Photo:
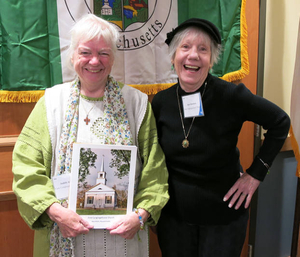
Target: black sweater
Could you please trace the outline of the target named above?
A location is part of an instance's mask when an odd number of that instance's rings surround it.
[[[179,94],[180,104],[182,109],[181,95],[189,95],[177,84],[166,90],[160,92],[153,97],[152,105],[156,119],[158,131],[159,141],[166,156],[166,160],[169,173],[169,185],[170,201],[163,211],[168,211],[192,224],[226,224],[246,210],[242,206],[238,211],[227,207],[229,202],[223,203],[223,197],[239,177],[242,170],[239,159],[239,151],[237,147],[238,136],[244,122],[249,121],[259,124],[266,130],[265,139],[258,154],[259,158],[255,157],[253,163],[247,170],[250,175],[262,181],[268,171],[261,161],[262,160],[270,166],[283,145],[289,130],[290,120],[287,114],[276,105],[261,97],[254,95],[242,84],[236,85],[214,77],[209,74],[206,80],[207,84],[206,89],[202,98],[205,117],[196,117],[188,138],[190,146],[184,149],[181,144],[184,136],[180,118],[176,93],[176,88],[179,86]],[[186,134],[190,126],[192,118],[185,118],[184,123]],[[205,86],[201,86],[199,90],[202,95]]]

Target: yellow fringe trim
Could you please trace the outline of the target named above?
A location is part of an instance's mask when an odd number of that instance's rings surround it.
[[[153,95],[172,86],[173,85],[177,83],[166,83],[164,84],[150,84],[136,85],[132,84],[128,85],[139,90],[148,95]]]
[[[41,90],[37,91],[0,91],[0,103],[29,103],[36,102],[43,96],[45,91],[44,90]]]
[[[293,131],[292,125],[290,128],[289,134],[290,133],[291,142],[292,148],[294,152],[295,157],[297,161],[297,167],[296,176],[300,177],[300,157],[299,146]]]
[[[248,55],[247,38],[248,36],[246,18],[246,0],[242,0],[241,9],[240,25],[241,35],[240,41],[241,51],[240,56],[241,54],[241,68],[240,70],[228,73],[222,76],[221,79],[225,80],[230,82],[240,80],[249,74],[249,62]],[[3,102],[10,103],[26,103],[37,102],[44,94],[44,90],[38,91],[0,91],[0,102],[5,103]],[[175,84],[167,83],[165,84],[153,84],[133,85],[129,85],[147,94],[147,95],[151,95],[155,94],[160,91],[170,87]]]
[[[240,70],[228,73],[222,76],[221,79],[231,82],[243,79],[245,76],[249,74],[250,69],[249,69],[248,48],[247,43],[248,35],[246,17],[246,0],[242,0],[241,8],[240,27],[241,34],[240,38],[241,54],[240,52],[241,58],[241,68]]]

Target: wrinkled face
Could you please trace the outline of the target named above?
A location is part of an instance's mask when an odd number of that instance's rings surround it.
[[[212,66],[211,61],[211,52],[210,39],[201,34],[201,36],[198,32],[196,37],[195,31],[191,30],[183,39],[176,50],[174,58],[172,62],[174,66],[179,79],[180,84],[183,90],[187,92],[193,92],[200,88],[204,82]]]
[[[111,48],[102,38],[98,39],[93,39],[87,42],[83,41],[79,41],[78,47],[75,51],[73,56],[72,61],[74,68],[80,79],[81,85],[82,88],[86,88],[89,90],[95,90],[98,88],[102,87],[104,88],[106,84],[108,75],[110,74],[114,60]]]

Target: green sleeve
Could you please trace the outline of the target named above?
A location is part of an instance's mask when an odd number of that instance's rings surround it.
[[[17,198],[18,207],[20,214],[29,227],[33,229],[37,229],[51,226],[52,222],[49,218],[45,211],[51,204],[58,201],[56,198],[52,182],[50,178],[51,170],[52,149],[46,114],[45,100],[43,96],[37,103],[25,124],[19,136],[13,151],[13,166],[12,170],[14,175],[13,180],[13,190]]]
[[[137,191],[134,201],[134,206],[144,209],[149,212],[151,216],[147,222],[150,226],[156,225],[160,216],[161,210],[165,205],[169,199],[168,188],[168,174],[166,166],[164,154],[158,142],[156,124],[151,105],[148,103],[146,114],[145,116],[138,135],[139,144],[138,145],[143,164],[143,166]]]

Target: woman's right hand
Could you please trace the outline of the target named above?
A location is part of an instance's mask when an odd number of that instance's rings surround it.
[[[58,203],[53,203],[46,211],[50,219],[58,224],[61,233],[63,237],[75,237],[81,234],[87,234],[94,226],[87,221],[81,218],[78,214],[71,210],[62,206]]]

